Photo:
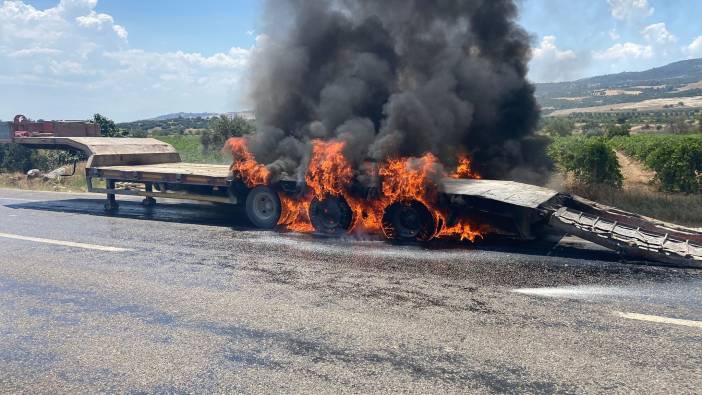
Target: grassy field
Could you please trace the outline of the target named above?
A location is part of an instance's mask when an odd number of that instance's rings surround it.
[[[162,136],[156,137],[157,139],[172,145],[181,154],[181,158],[184,162],[197,163],[224,164],[229,164],[230,160],[225,158],[221,153],[204,153],[201,145],[199,136],[191,135],[185,135],[181,136]]]

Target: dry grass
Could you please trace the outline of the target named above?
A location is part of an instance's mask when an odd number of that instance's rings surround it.
[[[566,187],[567,191],[594,201],[657,219],[682,225],[696,227],[702,227],[702,195],[697,194],[667,193],[660,192],[647,188],[639,188],[617,189],[605,186],[585,186],[572,184]]]
[[[76,168],[76,172],[74,176],[68,177],[62,177],[58,180],[44,180],[40,178],[34,179],[29,179],[24,173],[0,173],[0,187],[42,191],[78,192],[87,192],[85,172],[85,163],[79,163]]]

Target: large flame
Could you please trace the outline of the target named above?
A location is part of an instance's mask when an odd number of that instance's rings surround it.
[[[224,147],[230,149],[233,157],[233,162],[230,168],[234,175],[238,175],[247,186],[251,188],[260,185],[265,185],[269,183],[271,174],[267,167],[257,162],[248,148],[247,141],[241,137],[231,137],[227,141]]]
[[[354,173],[350,165],[343,154],[345,143],[341,141],[330,141],[314,140],[312,144],[312,154],[305,179],[308,187],[312,190],[314,197],[321,200],[327,195],[336,196],[342,196],[347,187],[352,183]]]
[[[417,158],[400,158],[390,159],[375,166],[374,173],[380,180],[380,194],[372,198],[354,196],[349,191],[355,175],[354,170],[344,155],[345,142],[334,140],[330,141],[314,140],[312,144],[312,151],[305,178],[308,189],[301,197],[293,197],[281,192],[282,215],[278,223],[293,232],[313,232],[314,228],[309,217],[309,210],[312,200],[316,198],[320,200],[328,196],[343,197],[352,209],[354,216],[354,222],[349,232],[377,232],[382,230],[382,219],[384,210],[393,203],[416,200],[425,205],[430,211],[437,225],[434,237],[453,237],[471,241],[482,236],[482,229],[472,224],[467,219],[460,219],[450,226],[446,226],[448,215],[437,208],[440,180],[445,177],[460,178],[480,178],[472,169],[470,158],[466,155],[459,156],[457,169],[448,175],[439,160],[431,152]],[[231,168],[248,187],[269,184],[271,175],[266,167],[255,160],[243,138],[232,138],[227,141],[227,147],[232,150],[234,161]]]

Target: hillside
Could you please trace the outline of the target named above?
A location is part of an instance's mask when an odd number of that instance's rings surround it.
[[[556,110],[612,105],[624,103],[636,103],[654,99],[670,99],[672,104],[677,102],[676,98],[690,98],[702,95],[702,59],[693,59],[673,63],[660,67],[638,72],[626,72],[615,74],[599,76],[568,82],[536,84],[536,97],[546,114]]]
[[[177,113],[173,113],[159,116],[148,119],[150,121],[163,121],[175,119],[190,119],[203,118],[205,119],[220,115],[216,113],[195,113],[179,112]]]

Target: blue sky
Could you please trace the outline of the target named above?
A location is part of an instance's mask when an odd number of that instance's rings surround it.
[[[171,112],[221,112],[247,109],[246,87],[248,62],[259,35],[258,23],[264,0],[206,0],[197,2],[177,0],[0,0],[0,113],[0,118],[9,119],[16,113],[24,113],[36,119],[85,118],[97,111],[120,121],[139,119]],[[687,58],[702,57],[702,28],[698,20],[702,12],[702,0],[519,0],[520,22],[532,35],[533,58],[530,64],[530,79],[541,82],[568,80],[606,73],[645,69]]]

